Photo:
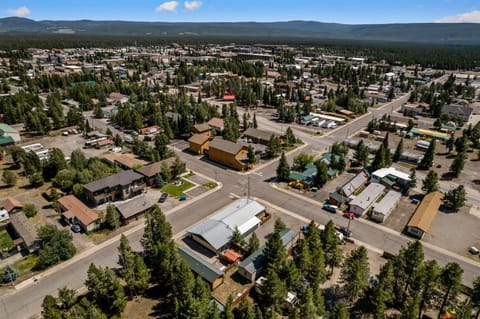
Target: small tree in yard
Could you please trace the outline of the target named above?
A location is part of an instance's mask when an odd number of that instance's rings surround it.
[[[23,210],[25,214],[28,218],[31,218],[37,215],[37,210],[34,204],[25,204]]]
[[[419,167],[426,170],[432,167],[435,153],[435,148],[436,144],[434,139],[430,143],[429,147],[426,152],[424,156],[419,165]]]
[[[247,155],[248,163],[250,164],[254,164],[256,162],[256,158],[254,149],[250,144],[248,147],[248,151]]]
[[[456,211],[462,207],[464,206],[466,198],[466,193],[465,189],[463,185],[459,185],[459,186],[445,193],[443,200],[446,206],[451,208],[455,210]]]
[[[15,185],[17,181],[17,178],[16,173],[10,170],[4,170],[2,176],[2,180],[7,186],[11,187]]]
[[[295,157],[293,161],[294,161],[295,166],[301,171],[304,170],[307,164],[313,163],[314,159],[314,157],[315,156],[304,153],[301,153]]]
[[[2,276],[2,283],[6,284],[9,283],[13,283],[18,277],[20,273],[19,270],[12,266],[8,265],[4,268],[3,267]]]
[[[409,177],[410,179],[409,184],[409,188],[415,188],[417,184],[416,171],[416,170],[413,166],[410,171],[410,175]]]
[[[39,251],[38,266],[43,269],[60,262],[71,258],[76,253],[76,249],[72,242],[72,236],[68,230],[60,230],[52,225],[47,225],[41,227],[38,231],[38,236],[41,243],[41,248]]]
[[[116,208],[113,204],[109,204],[107,207],[106,211],[105,220],[105,226],[109,229],[113,230],[118,228],[120,225],[120,219],[119,214]]]
[[[242,245],[243,241],[241,234],[238,228],[236,226],[233,232],[231,240],[232,242],[237,244]]]
[[[281,150],[281,146],[280,139],[274,135],[272,134],[269,141],[267,145],[266,153],[268,157],[277,157]]]
[[[398,162],[401,158],[401,157],[403,150],[403,136],[398,144],[392,159],[394,162]]]
[[[467,157],[466,153],[464,152],[462,152],[457,154],[450,167],[450,171],[454,176],[455,177],[459,177],[460,174],[464,167]]]
[[[281,157],[279,161],[279,164],[276,171],[277,174],[277,178],[281,181],[288,181],[290,174],[290,168],[284,152],[282,152]]]
[[[156,188],[160,188],[164,186],[165,184],[165,182],[162,177],[161,174],[156,174],[154,180],[154,187]]]
[[[172,166],[171,173],[173,179],[177,179],[179,175],[180,175],[185,172],[186,168],[186,164],[185,163],[181,161],[179,157],[176,157],[175,161]]]
[[[427,194],[438,190],[438,177],[437,173],[431,170],[430,170],[427,175],[424,181],[423,182],[422,190]]]
[[[247,252],[247,256],[252,254],[254,252],[259,249],[260,245],[258,238],[255,233],[252,233],[252,234],[248,241]]]

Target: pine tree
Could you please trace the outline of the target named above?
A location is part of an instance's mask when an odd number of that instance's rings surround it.
[[[424,181],[423,182],[422,190],[427,194],[438,190],[438,176],[436,172],[432,170],[430,170],[427,175]]]
[[[292,131],[291,127],[288,127],[285,134],[285,142],[287,146],[291,146],[295,144],[297,140],[294,134],[293,133],[293,129]]]
[[[367,253],[366,249],[362,246],[361,246],[350,253],[345,260],[342,267],[340,278],[341,282],[345,284],[345,290],[347,294],[348,299],[352,301],[362,296],[365,290],[370,285],[368,280],[370,271],[369,268]]]
[[[284,152],[282,152],[279,162],[279,164],[276,171],[278,180],[281,181],[287,181],[289,180],[290,172],[290,167],[288,163],[287,159]]]
[[[264,263],[265,267],[270,267],[278,271],[281,268],[286,264],[286,252],[279,232],[275,231],[268,239],[266,243],[263,251],[265,260]]]
[[[410,179],[409,184],[408,183],[409,188],[415,188],[417,184],[416,174],[416,170],[413,166],[413,168],[411,168],[409,178]]]
[[[472,306],[476,309],[477,313],[476,311],[475,319],[476,319],[480,318],[480,277],[476,277],[473,282],[473,287],[471,297],[471,302]]]
[[[254,148],[250,145],[248,145],[248,149],[247,158],[249,164],[253,164],[256,163],[256,157]]]
[[[259,239],[255,233],[252,233],[252,234],[249,239],[247,247],[247,254],[245,255],[249,256],[250,255],[259,249],[260,245]]]
[[[453,304],[456,297],[461,288],[461,282],[462,278],[463,270],[457,263],[451,262],[444,266],[442,269],[440,277],[440,282],[442,286],[444,292],[444,296],[439,310],[437,319],[440,319],[442,314],[446,307],[448,302]]]
[[[394,163],[395,162],[398,162],[401,158],[403,151],[403,137],[402,137],[396,149],[392,159]]]
[[[354,157],[358,163],[362,166],[366,166],[368,163],[369,154],[369,150],[367,146],[364,144],[363,140],[360,140],[356,147],[356,150],[354,154]]]
[[[256,117],[256,113],[254,113],[253,116],[253,128],[257,129],[258,127],[258,125]]]
[[[318,187],[322,187],[328,182],[329,178],[328,172],[328,168],[327,164],[323,161],[320,160],[315,163],[315,165],[317,169],[317,173],[314,177],[314,181],[313,184]]]
[[[118,212],[116,208],[113,204],[109,204],[107,207],[106,211],[105,220],[105,224],[107,228],[112,230],[117,229],[120,225],[120,217]]]
[[[119,253],[119,263],[122,268],[120,272],[121,277],[124,278],[127,284],[127,288],[133,295],[143,294],[148,286],[150,275],[148,269],[147,269],[142,257],[134,253],[131,248],[128,239],[122,234],[120,241],[120,246],[118,247]]]
[[[336,303],[332,312],[329,317],[331,319],[349,319],[350,317],[350,315],[347,308],[344,303]]]
[[[453,175],[455,177],[459,177],[460,174],[464,167],[467,157],[466,153],[464,152],[462,152],[457,154],[450,167],[450,171]]]
[[[466,199],[466,193],[465,189],[463,185],[459,185],[459,186],[445,193],[443,200],[446,206],[451,208],[457,211],[462,207],[464,206]]]
[[[419,165],[419,167],[426,170],[431,168],[432,167],[435,153],[435,148],[436,144],[434,139],[430,143],[429,147],[426,152],[424,156]]]
[[[325,257],[325,263],[330,267],[330,271],[329,275],[332,276],[334,268],[340,266],[342,259],[342,251],[339,245],[339,239],[336,234],[335,225],[331,220],[325,225],[325,229],[320,233],[320,236]]]

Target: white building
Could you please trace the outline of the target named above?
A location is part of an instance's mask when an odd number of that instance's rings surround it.
[[[374,183],[379,183],[382,178],[386,177],[390,177],[397,180],[401,180],[403,182],[409,182],[410,180],[410,174],[399,170],[394,167],[389,167],[387,168],[382,168],[372,173],[371,180]]]
[[[377,200],[385,191],[385,186],[377,183],[372,183],[366,187],[360,195],[353,199],[350,203],[350,212],[353,212],[357,217],[361,216],[370,209]]]
[[[381,199],[381,200],[373,205],[372,213],[370,218],[375,221],[380,222],[384,222],[385,220],[395,208],[400,200],[401,196],[401,193],[391,190]]]

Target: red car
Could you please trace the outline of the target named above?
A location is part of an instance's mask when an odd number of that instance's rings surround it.
[[[345,212],[344,211],[343,215],[345,218],[352,219],[353,219],[357,216],[352,212]]]

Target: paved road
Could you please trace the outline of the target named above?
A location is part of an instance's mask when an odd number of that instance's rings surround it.
[[[247,194],[247,186],[250,185],[250,194],[307,218],[312,219],[320,223],[325,223],[331,219],[336,223],[342,225],[348,221],[339,215],[330,214],[322,210],[316,202],[286,193],[270,185],[275,176],[276,161],[247,175],[234,172],[185,153],[180,152],[180,156],[190,169],[201,172],[222,182],[223,186],[220,190],[169,215],[168,219],[172,224],[174,233],[179,233],[193,224],[205,218],[213,212],[226,205],[237,197]],[[117,251],[118,241],[106,246],[81,260],[39,280],[34,284],[10,294],[6,294],[0,297],[0,318],[11,319],[31,318],[37,316],[41,309],[41,302],[46,294],[56,294],[56,289],[66,286],[76,289],[82,288],[88,266],[92,262],[98,265],[114,267],[117,259]],[[355,239],[382,250],[394,253],[409,242],[409,238],[372,223],[354,220],[350,225]],[[328,147],[334,141],[341,141],[348,135],[363,128],[372,116],[379,117],[386,113],[391,112],[402,104],[406,97],[402,97],[381,109],[371,109],[372,115],[368,115],[348,125],[331,132],[325,137],[308,136],[304,133],[294,132],[311,144],[301,151],[319,150],[323,147]],[[465,271],[463,279],[466,284],[470,284],[479,271],[478,264],[426,244],[425,249],[425,257],[435,259],[442,265],[448,262],[457,261]],[[140,249],[139,241],[144,229],[140,229],[129,235],[129,239],[135,249]],[[288,155],[290,161],[301,150],[298,150]]]

